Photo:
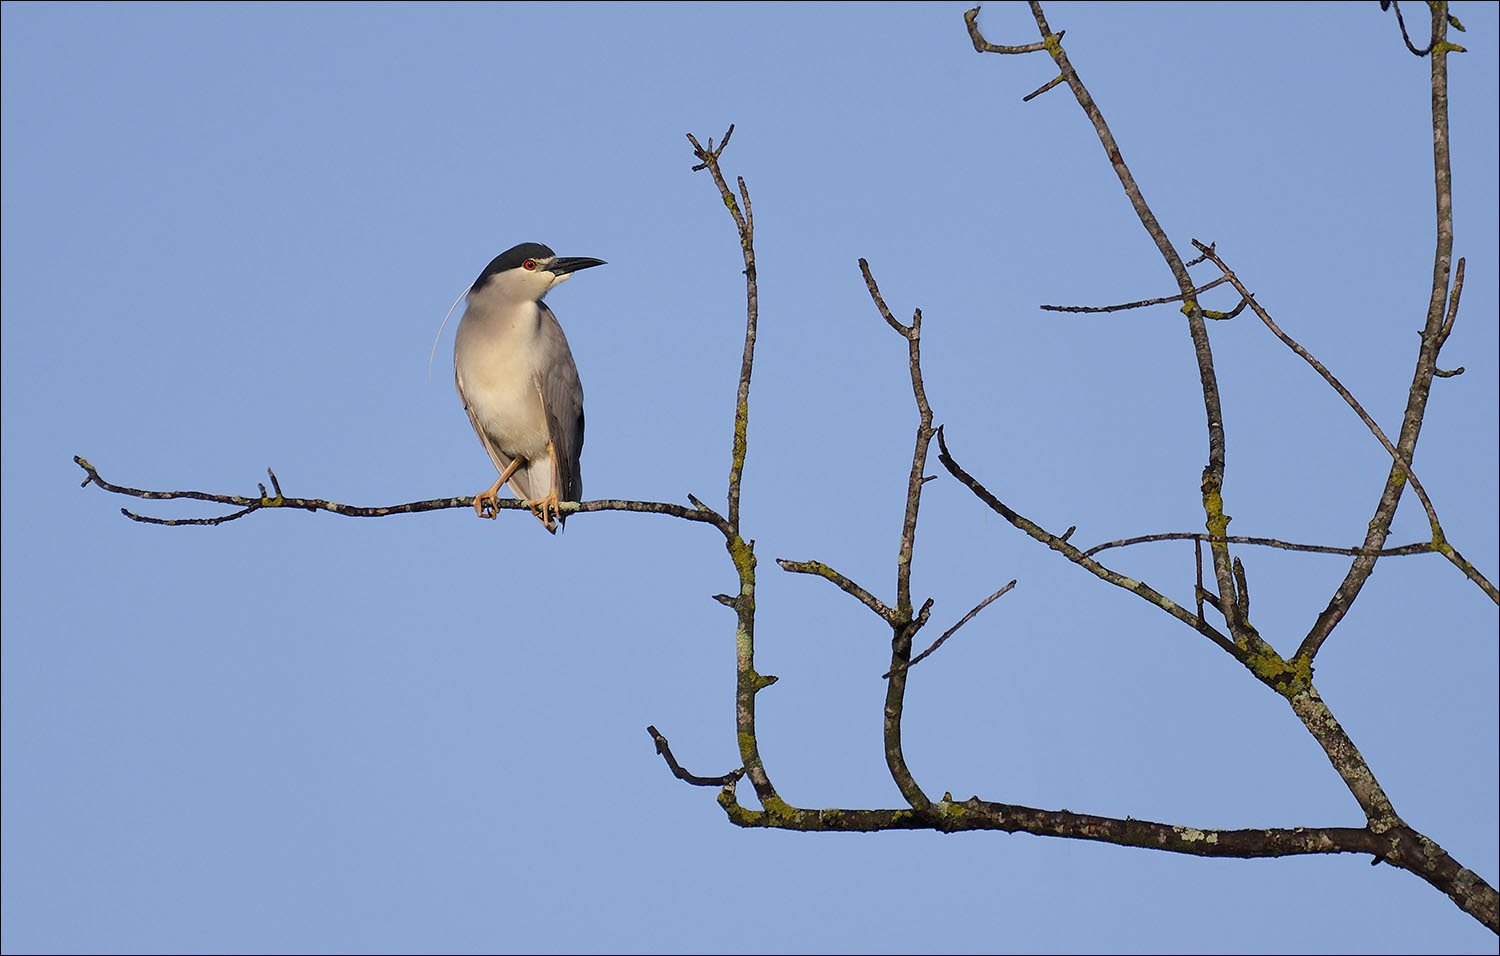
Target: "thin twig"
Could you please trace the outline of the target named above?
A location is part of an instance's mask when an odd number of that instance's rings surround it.
[[[1045,42],[1037,42],[1028,44],[1008,46],[990,44],[982,35],[977,25],[977,18],[980,8],[975,7],[965,13],[964,17],[969,35],[976,51],[980,53],[1011,54],[1022,54],[1042,51],[1047,48]],[[1044,92],[1045,88],[1030,95],[1032,96]],[[1058,38],[1061,39],[1062,34],[1058,33]],[[1060,82],[1060,78],[1052,84]]]
[[[1412,43],[1399,7],[1399,0],[1383,0],[1382,9],[1388,4],[1394,8],[1403,41],[1411,53],[1418,57],[1425,57],[1430,53],[1436,40],[1435,36],[1430,40],[1427,48],[1419,49]]]
[[[860,258],[859,265],[869,293],[878,311],[889,326],[899,334],[908,338],[912,332],[912,328],[901,323],[896,319],[886,304],[870,269],[867,260]]]
[[[1227,536],[1223,540],[1227,543],[1269,547],[1285,550],[1350,556],[1370,554],[1377,557],[1414,555],[1434,552],[1431,542],[1417,542],[1412,544],[1370,552],[1357,548],[1301,544],[1272,538],[1241,536]],[[1176,540],[1192,540],[1200,544],[1213,538],[1206,533],[1190,532],[1164,533],[1139,536],[1102,543],[1082,552],[1084,556],[1092,556],[1105,550],[1152,542]]]
[[[1204,602],[1205,592],[1203,587],[1202,566],[1202,540],[1195,537],[1194,542],[1195,570],[1195,597],[1197,620],[1201,625],[1205,622],[1204,613]]]
[[[895,616],[891,608],[874,595],[848,578],[822,562],[814,561],[793,561],[785,559],[777,559],[777,563],[783,570],[793,573],[808,574],[825,578],[841,590],[857,599],[880,617],[887,624],[892,623]]]
[[[1247,575],[1242,562],[1239,556],[1235,556],[1232,563],[1232,569],[1236,583],[1238,600],[1237,609],[1240,619],[1248,622],[1250,618],[1250,599]]]
[[[1039,306],[1041,310],[1071,313],[1104,313],[1129,310],[1178,301],[1182,301],[1186,297],[1182,292],[1175,295],[1108,306],[1070,306],[1044,305]],[[1191,291],[1190,296],[1196,296],[1228,281],[1227,277],[1221,277]]]
[[[673,755],[667,740],[654,726],[647,726],[647,732],[655,741],[656,752],[662,756],[674,776],[691,785],[709,787],[716,786],[725,787],[733,784],[744,775],[744,768],[739,768],[726,774],[715,777],[703,777],[692,774],[681,766]]]
[[[739,236],[746,281],[747,319],[741,370],[737,394],[733,443],[728,495],[728,521],[737,534],[739,529],[741,487],[747,451],[748,401],[758,322],[758,293],[755,261],[753,212],[747,187],[743,177],[736,179],[743,209],[728,185],[720,167],[719,160],[735,129],[731,123],[717,150],[709,138],[707,149],[690,133],[686,134],[700,163],[692,167],[695,171],[705,169],[709,171],[725,205],[733,217]]]
[[[1438,336],[1438,347],[1441,348],[1446,342],[1454,327],[1464,283],[1466,262],[1465,257],[1460,257],[1457,261],[1455,268],[1455,275],[1451,292],[1448,303],[1448,308],[1444,322]]]
[[[1058,75],[1037,89],[1022,98],[1022,102],[1028,102],[1037,97],[1049,91],[1064,82],[1064,76]],[[979,52],[1004,52],[997,50],[982,50]]]
[[[1013,579],[1006,585],[986,598],[972,609],[925,650],[897,669],[902,670],[907,670],[936,651],[945,642],[964,625],[991,603],[1016,586],[1017,581]],[[883,673],[882,678],[889,679],[895,670]]]

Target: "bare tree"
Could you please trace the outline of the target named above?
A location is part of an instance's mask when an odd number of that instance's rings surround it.
[[[739,591],[715,598],[735,611],[737,766],[720,776],[700,776],[683,768],[656,727],[647,728],[670,771],[691,785],[713,787],[729,820],[738,826],[810,831],[999,830],[1088,840],[1202,856],[1251,858],[1358,852],[1413,873],[1493,931],[1500,933],[1500,898],[1493,887],[1400,817],[1363,755],[1320,696],[1312,677],[1317,655],[1360,594],[1380,558],[1437,552],[1498,604],[1497,588],[1456,547],[1413,467],[1415,451],[1434,379],[1463,372],[1439,368],[1439,354],[1457,319],[1464,275],[1464,259],[1454,262],[1448,126],[1447,56],[1463,49],[1447,40],[1449,28],[1463,30],[1444,2],[1431,2],[1430,41],[1419,49],[1394,3],[1398,26],[1411,54],[1430,60],[1437,232],[1430,300],[1400,428],[1389,437],[1333,373],[1282,329],[1211,242],[1191,241],[1198,254],[1189,259],[1159,225],[1107,123],[1038,2],[1030,3],[1040,40],[1018,45],[993,45],[979,32],[976,7],[964,16],[975,51],[1005,55],[1047,53],[1059,74],[1024,100],[1064,85],[1071,91],[1090,123],[1137,216],[1173,277],[1177,291],[1154,299],[1104,306],[1042,306],[1062,312],[1117,311],[1180,302],[1195,354],[1208,439],[1200,493],[1207,532],[1159,533],[1078,548],[1070,539],[1075,529],[1051,532],[1003,501],[963,466],[935,420],[924,386],[921,358],[922,311],[903,324],[886,304],[868,262],[858,262],[871,299],[886,324],[905,341],[916,420],[892,599],[881,597],[821,560],[777,560],[783,571],[822,577],[869,609],[890,632],[891,654],[883,716],[887,768],[908,806],[882,809],[805,809],[790,804],[776,791],[760,752],[756,726],[756,696],[777,679],[755,669],[756,561],[755,543],[742,535],[739,492],[748,450],[749,401],[758,318],[755,230],[750,194],[743,177],[732,188],[720,164],[734,126],[716,144],[689,136],[698,171],[706,171],[735,224],[746,278],[746,331],[737,394],[726,505],[722,512],[689,495],[689,504],[606,499],[562,505],[563,512],[636,511],[709,524],[719,531],[737,574]],[[933,439],[943,468],[983,504],[1034,540],[1098,578],[1141,598],[1220,648],[1283,700],[1319,745],[1366,817],[1364,827],[1292,827],[1226,830],[1041,809],[981,799],[932,798],[914,777],[902,752],[902,713],[910,670],[1016,584],[1013,580],[984,597],[918,654],[916,638],[931,620],[932,600],[917,605],[910,589],[915,537]],[[1245,316],[1247,311],[1322,377],[1353,410],[1392,459],[1363,543],[1346,547],[1230,535],[1224,491],[1227,439],[1207,322]],[[1251,546],[1334,554],[1351,558],[1346,576],[1290,655],[1283,655],[1252,623],[1248,573],[1235,551]],[[471,496],[441,498],[383,507],[356,507],[322,499],[285,497],[274,474],[256,496],[136,489],[110,483],[87,460],[77,459],[90,482],[110,492],[148,499],[193,499],[236,509],[210,518],[160,518],[124,511],[133,520],[164,525],[217,525],[267,509],[289,508],[368,517],[472,506]],[[1191,608],[1106,565],[1100,556],[1108,550],[1168,539],[1192,540],[1198,569]],[[1431,540],[1388,547],[1392,519],[1408,485],[1427,514]],[[1204,291],[1226,285],[1240,298],[1229,311],[1207,310],[1199,301]],[[737,787],[748,776],[759,808],[742,805]],[[501,508],[524,509],[524,501],[501,501]],[[1203,554],[1206,545],[1210,575],[1205,584]]]

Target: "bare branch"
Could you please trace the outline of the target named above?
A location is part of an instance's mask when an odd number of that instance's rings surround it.
[[[935,430],[932,425],[933,414],[925,393],[920,358],[921,310],[915,308],[910,326],[898,323],[885,303],[867,261],[861,257],[859,265],[873,302],[888,325],[907,340],[910,382],[919,417],[910,468],[897,563],[897,599],[890,621],[892,629],[892,658],[884,711],[884,741],[888,767],[897,785],[914,810],[923,811],[931,805],[929,799],[916,783],[905,761],[901,743],[901,730],[907,667],[911,659],[911,647],[915,635],[926,622],[933,602],[929,599],[917,614],[913,615],[910,587],[915,538],[929,445]]]
[[[1022,102],[1027,102],[1049,91],[1064,82],[1064,78],[1060,74],[1037,89],[1022,98]],[[1002,52],[994,49],[980,52]]]
[[[985,40],[977,26],[977,18],[980,8],[976,7],[966,12],[964,16],[969,35],[976,51],[981,53],[1018,54],[1041,52],[1047,48],[1045,42],[1039,42],[1021,45],[1005,46],[992,44]],[[1061,82],[1061,78],[1027,97],[1027,100],[1043,92],[1051,86]],[[1063,34],[1058,34],[1059,40]]]
[[[939,459],[948,471],[989,507],[1019,529],[1101,579],[1133,593],[1185,623],[1243,663],[1247,654],[1231,640],[1204,621],[1144,583],[1114,571],[1091,558],[1059,536],[1049,532],[1003,503],[956,462],[946,445],[943,429],[939,428],[937,434],[940,450]]]
[[[742,764],[763,807],[774,809],[785,805],[770,780],[759,752],[756,728],[756,695],[775,682],[776,677],[756,672],[754,654],[756,558],[753,541],[746,541],[740,533],[740,493],[747,451],[749,395],[758,322],[758,292],[755,261],[753,215],[747,185],[742,177],[737,179],[739,201],[730,189],[720,167],[720,158],[734,131],[732,123],[716,150],[711,139],[705,149],[690,132],[687,136],[700,163],[693,170],[708,169],[725,205],[736,224],[746,280],[746,331],[737,393],[728,494],[728,516],[719,527],[724,534],[726,549],[736,570],[740,585],[739,595],[720,601],[736,611],[736,730]]]
[[[925,650],[899,668],[905,671],[932,654],[945,642],[965,624],[991,603],[1015,587],[1017,581],[1013,579],[1006,585],[986,598],[977,605]],[[889,679],[895,671],[889,671],[881,676],[885,679]]]
[[[1388,4],[1394,8],[1401,34],[1405,45],[1412,54],[1419,57],[1425,57],[1430,53],[1436,40],[1435,35],[1430,41],[1426,48],[1419,49],[1413,44],[1406,27],[1399,5],[1399,0],[1383,0],[1381,5],[1384,10]]]
[[[1207,595],[1203,587],[1202,566],[1202,540],[1195,538],[1194,543],[1195,571],[1195,600],[1197,620],[1200,626],[1205,624],[1204,611],[1204,600]]]
[[[692,774],[680,766],[672,753],[667,739],[653,726],[647,726],[647,732],[655,741],[656,752],[662,756],[675,777],[695,786],[718,786],[725,787],[733,785],[745,772],[743,767],[717,777],[703,777]]]
[[[1394,446],[1398,449],[1368,527],[1365,546],[1376,550],[1384,544],[1409,472],[1409,465],[1414,455],[1442,345],[1445,313],[1457,307],[1449,297],[1449,279],[1453,248],[1452,183],[1448,105],[1447,53],[1456,48],[1445,39],[1450,21],[1446,1],[1429,4],[1432,28],[1430,51],[1432,144],[1435,194],[1436,242],[1428,310],[1399,434]],[[1297,657],[1311,660],[1350,608],[1374,569],[1375,557],[1355,557],[1348,572],[1298,649]],[[1500,600],[1492,584],[1482,583],[1476,571],[1454,553],[1436,527],[1433,542],[1496,600]]]
[[[194,491],[155,491],[114,484],[101,477],[94,465],[76,455],[74,460],[88,474],[81,486],[93,484],[110,493],[151,500],[194,500],[233,506],[240,509],[230,514],[208,518],[184,518],[168,519],[141,515],[122,509],[125,515],[141,523],[171,526],[215,526],[264,510],[281,509],[321,511],[348,517],[374,518],[449,509],[472,509],[474,496],[462,496],[430,499],[389,506],[355,506],[324,499],[288,497],[283,495],[275,475],[271,475],[276,497],[265,496],[263,485],[261,498]],[[609,511],[660,514],[713,525],[723,530],[724,518],[694,498],[695,508],[672,503],[615,499],[600,499],[586,502],[560,502],[559,509],[563,514]],[[495,503],[499,510],[529,511],[529,504],[521,499],[501,499]]]
[[[1232,568],[1236,584],[1238,601],[1237,610],[1241,619],[1248,622],[1249,618],[1250,601],[1249,590],[1246,573],[1240,558],[1237,556],[1233,559]]]
[[[1230,516],[1225,513],[1222,492],[1224,485],[1227,441],[1223,425],[1224,417],[1203,308],[1197,303],[1194,284],[1181,257],[1147,203],[1103,115],[1062,47],[1063,32],[1053,33],[1038,0],[1028,0],[1044,46],[1094,128],[1096,135],[1136,214],[1172,274],[1185,303],[1183,307],[1197,363],[1208,435],[1208,459],[1201,476],[1202,502],[1209,531],[1218,539],[1226,534]],[[1235,604],[1228,545],[1215,543],[1211,547],[1215,576],[1223,606],[1232,608]],[[1252,630],[1241,630],[1232,614],[1226,621],[1234,638],[1260,652],[1260,639]],[[987,52],[976,23],[977,9],[964,16],[977,51]]]
[[[1072,313],[1104,313],[1129,310],[1184,300],[1185,296],[1180,293],[1175,295],[1108,306],[1069,306],[1043,305],[1039,306],[1041,310]],[[1227,282],[1227,277],[1222,277],[1195,289],[1189,295],[1195,296]]]
[[[1466,262],[1465,258],[1461,257],[1457,260],[1451,293],[1449,297],[1447,313],[1437,341],[1439,349],[1445,344],[1455,324],[1464,282]]]
[[[1435,550],[1430,542],[1419,542],[1394,548],[1383,549],[1375,552],[1368,552],[1363,549],[1293,543],[1272,538],[1240,536],[1227,536],[1224,540],[1229,543],[1268,547],[1293,551],[1354,556],[1364,554],[1372,554],[1377,557],[1410,555],[1431,553]],[[1210,535],[1197,532],[1174,532],[1139,536],[1102,543],[1082,552],[1083,556],[1092,556],[1105,550],[1152,542],[1176,540],[1192,540],[1200,544],[1211,539]]]
[[[730,124],[718,148],[714,148],[712,137],[708,138],[708,145],[706,149],[700,146],[694,135],[688,132],[687,137],[693,145],[696,155],[704,161],[691,167],[692,171],[700,171],[709,167],[709,159],[710,155],[715,161],[727,146],[734,130],[734,124]]]
[[[912,327],[904,325],[895,318],[886,304],[870,269],[867,260],[860,258],[858,262],[869,293],[880,314],[891,328],[901,335],[909,337],[912,331]]]
[[[709,171],[726,207],[732,215],[738,231],[746,281],[747,317],[745,338],[737,397],[728,496],[728,522],[737,534],[739,530],[741,485],[747,452],[748,400],[758,323],[758,294],[754,244],[753,212],[747,187],[742,177],[737,180],[740,198],[743,202],[743,213],[721,170],[719,160],[735,129],[731,123],[718,148],[714,150],[712,138],[707,148],[702,147],[692,133],[686,134],[700,163],[692,167],[694,171],[705,169]]]
[[[732,784],[718,798],[731,822],[739,826],[810,832],[867,832],[900,829],[929,829],[945,832],[989,830],[1074,839],[1206,857],[1247,859],[1349,853],[1366,854],[1419,876],[1448,895],[1457,905],[1494,931],[1500,932],[1500,894],[1476,874],[1461,865],[1433,841],[1403,825],[1380,831],[1371,828],[1313,827],[1254,829],[1207,829],[1126,818],[1111,818],[1060,810],[1054,811],[972,798],[955,802],[948,793],[923,814],[907,809],[802,809],[782,807],[754,812],[738,805]]]
[[[878,598],[851,580],[822,562],[812,561],[792,561],[785,559],[777,559],[777,563],[783,570],[793,573],[809,574],[822,577],[831,582],[841,590],[851,595],[869,608],[888,624],[892,623],[895,616],[893,611]]]
[[[1317,372],[1351,408],[1392,458],[1399,473],[1411,487],[1426,512],[1434,535],[1430,549],[1441,553],[1495,601],[1500,604],[1500,593],[1489,579],[1475,568],[1448,542],[1435,508],[1410,463],[1348,389],[1312,354],[1279,327],[1270,314],[1254,297],[1211,246],[1206,246],[1195,239],[1194,244],[1202,251],[1205,258],[1219,268],[1270,331]],[[1373,567],[1374,557],[1380,554],[1399,495],[1399,486],[1383,525],[1372,523],[1365,547],[1357,552],[1360,561],[1369,561]],[[1448,317],[1435,333],[1431,359],[1433,364],[1424,378],[1428,388],[1435,372],[1437,350],[1455,314],[1462,282],[1455,282],[1455,294],[1448,298],[1444,287],[1445,298],[1449,302]],[[1313,654],[1331,630],[1331,625],[1311,649]],[[1316,624],[1310,639],[1318,632]],[[1415,448],[1414,434],[1410,445]]]

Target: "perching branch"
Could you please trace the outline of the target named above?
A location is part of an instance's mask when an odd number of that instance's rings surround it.
[[[275,494],[267,494],[265,486],[260,484],[258,497],[195,491],[154,491],[114,484],[104,479],[90,462],[76,455],[73,460],[87,473],[81,487],[93,484],[110,493],[151,500],[193,500],[219,504],[239,509],[228,514],[204,518],[162,518],[138,514],[122,508],[122,513],[136,522],[168,526],[217,526],[264,510],[283,509],[327,512],[349,517],[379,517],[451,509],[473,509],[474,496],[438,498],[387,506],[355,506],[325,499],[285,497],[274,472],[267,469]],[[690,521],[710,524],[723,529],[725,518],[695,499],[694,507],[671,503],[614,499],[601,499],[585,502],[560,502],[560,513],[616,511],[667,515]],[[528,511],[529,503],[521,499],[500,499],[496,504],[500,510]]]

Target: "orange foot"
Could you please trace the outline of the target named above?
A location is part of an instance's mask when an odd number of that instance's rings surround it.
[[[473,501],[473,506],[477,516],[493,519],[498,516],[498,499],[497,495],[498,485],[475,495]]]
[[[496,481],[490,488],[474,496],[473,505],[477,516],[495,519],[498,515],[498,491],[515,472],[521,463],[521,459],[515,459],[509,464]]]
[[[552,488],[546,497],[529,502],[529,506],[533,514],[542,522],[549,532],[555,532],[557,525],[555,519],[559,521],[561,517],[558,498],[556,490]]]

